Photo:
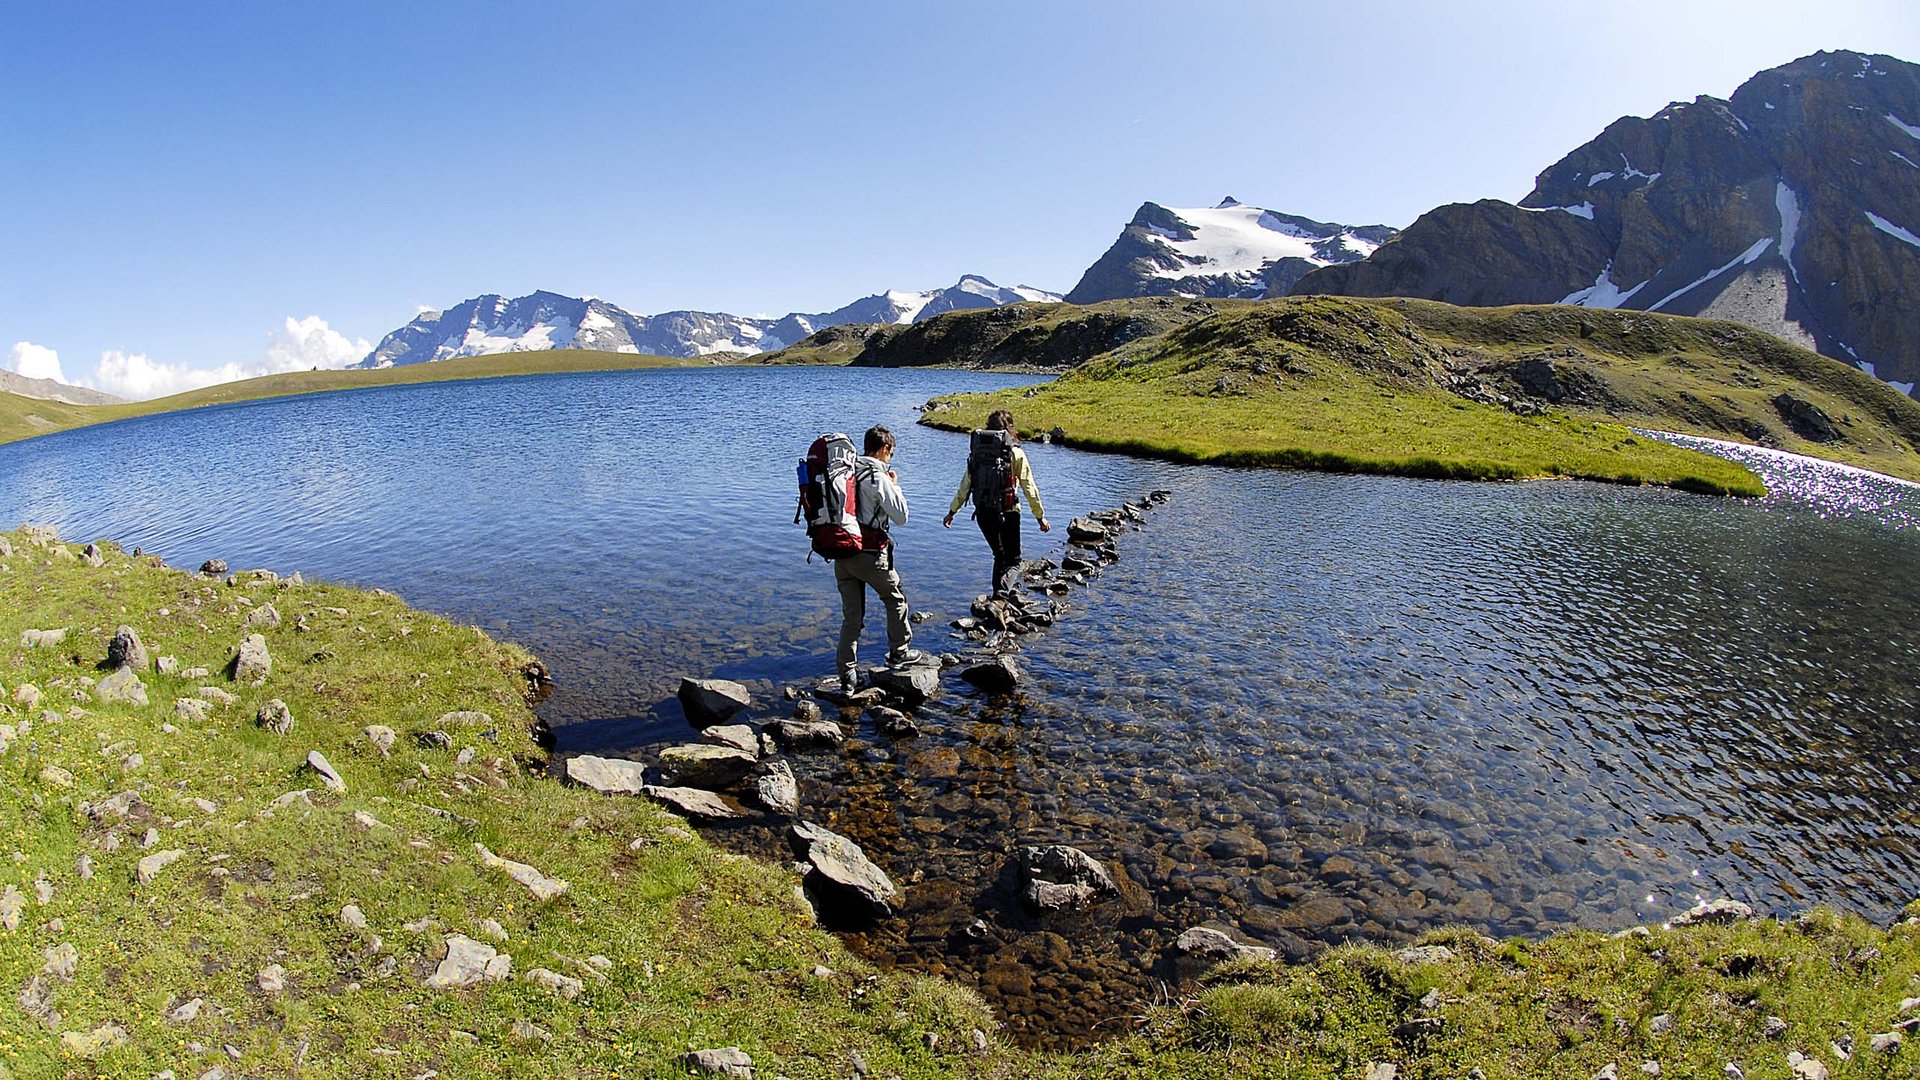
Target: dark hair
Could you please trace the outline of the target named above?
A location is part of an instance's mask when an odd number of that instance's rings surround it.
[[[865,432],[864,445],[864,454],[870,456],[884,449],[891,449],[896,445],[893,433],[886,427],[882,425],[876,425]]]
[[[1010,410],[1002,408],[992,411],[989,415],[987,422],[987,429],[1004,431],[1008,433],[1009,441],[1018,442],[1014,419]]]

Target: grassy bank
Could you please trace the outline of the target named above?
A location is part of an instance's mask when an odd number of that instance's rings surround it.
[[[1010,407],[1025,431],[1064,430],[1072,446],[1202,463],[1276,466],[1461,479],[1580,478],[1740,495],[1762,493],[1759,479],[1739,465],[1636,437],[1628,425],[1763,443],[1910,478],[1920,478],[1920,406],[1858,371],[1735,324],[1577,308],[1468,309],[1427,302],[1313,297],[1245,304],[1098,355],[1045,388],[939,399],[923,418],[929,425],[961,431],[979,424],[991,408]],[[1839,431],[1837,440],[1816,444],[1794,431],[1772,399],[1784,390],[1825,410]]]
[[[1625,1078],[1652,1060],[1669,1076],[1721,1077],[1728,1061],[1753,1078],[1788,1078],[1791,1052],[1821,1057],[1837,1077],[1909,1077],[1918,1047],[1871,1051],[1920,991],[1920,924],[1880,928],[1820,911],[1801,920],[1496,942],[1459,930],[1429,936],[1448,951],[1407,956],[1364,945],[1335,950],[1308,967],[1239,962],[1114,1028],[1114,1039],[1079,1056],[1028,1055],[998,1044],[992,1020],[968,991],[939,981],[873,971],[809,921],[789,870],[723,854],[651,804],[562,786],[539,769],[522,651],[378,593],[240,574],[235,583],[182,573],[104,545],[96,567],[73,546],[19,532],[0,535],[0,846],[0,1036],[0,1077],[199,1076],[218,1065],[234,1076],[676,1076],[681,1052],[738,1044],[763,1077],[937,1077],[1362,1077],[1370,1063],[1395,1063],[1402,1078],[1590,1077],[1611,1062]],[[460,991],[428,986],[454,934],[480,940],[512,959],[508,977]],[[119,625],[136,626],[150,654],[143,705],[109,703],[101,662]],[[262,686],[230,678],[225,669],[246,632],[263,634],[273,666]],[[543,900],[485,860],[477,845],[568,883],[565,893]],[[285,702],[293,727],[277,735],[255,721],[269,700]],[[318,749],[347,782],[337,794],[305,762]],[[367,738],[369,724],[393,729],[390,757]],[[29,647],[29,631],[65,630],[64,640]],[[173,860],[141,881],[141,861],[174,852]],[[247,626],[271,604],[280,624]]]
[[[624,370],[708,365],[711,361],[572,349],[522,352],[462,358],[372,370],[320,370],[275,375],[221,384],[168,397],[110,405],[81,406],[0,393],[0,444],[58,431],[128,418],[223,404],[330,391],[522,375]]]
[[[0,1077],[199,1075],[218,1064],[234,1075],[413,1076],[669,1076],[677,1054],[716,1046],[742,1045],[765,1075],[843,1076],[853,1050],[879,1075],[943,1076],[991,1071],[1003,1052],[975,1053],[972,1031],[994,1026],[968,993],[924,979],[875,974],[811,924],[789,871],[723,855],[648,803],[565,787],[539,774],[521,650],[408,607],[397,598],[320,584],[228,586],[106,549],[97,569],[60,544],[40,547],[16,532],[0,564],[0,720],[0,830],[0,889],[24,901],[14,930],[0,929]],[[116,626],[135,625],[151,653],[207,675],[143,673],[148,705],[106,704],[94,683]],[[469,935],[512,957],[510,977],[469,991],[428,988],[452,934]],[[265,629],[273,673],[257,688],[224,674],[254,615],[271,603],[282,622]],[[545,901],[483,862],[475,844],[571,883],[567,893]],[[255,722],[268,699],[284,701],[294,720],[290,734],[276,736]],[[573,999],[525,978],[532,969],[549,969],[583,984]],[[348,783],[335,795],[304,762],[318,749]],[[140,860],[167,850],[182,853],[147,884],[138,882]],[[94,1053],[68,1043],[117,1028],[126,1041]],[[387,758],[363,734],[369,724],[391,727],[397,738]],[[23,647],[26,630],[66,629],[59,645]],[[47,971],[72,947],[70,981]],[[132,791],[138,805],[100,810],[115,794]],[[37,1011],[59,1014],[50,1024],[25,1009],[38,978]],[[445,749],[416,740],[428,730],[446,731]],[[168,1019],[197,998],[197,1016]]]

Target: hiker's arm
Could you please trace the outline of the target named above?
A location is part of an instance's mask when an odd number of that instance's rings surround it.
[[[1051,527],[1046,518],[1042,502],[1027,455],[1022,451],[1017,457],[1016,479],[1024,492],[1027,502],[1035,519],[1043,532],[1050,531]]]
[[[908,503],[890,468],[884,475],[875,469],[874,480],[878,507],[893,524],[906,524],[908,520]]]
[[[957,493],[951,502],[949,512],[945,519],[944,524],[949,527],[960,509],[964,506],[971,492],[971,469],[963,470],[959,487]]]

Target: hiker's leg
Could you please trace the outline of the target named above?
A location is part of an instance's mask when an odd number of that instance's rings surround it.
[[[854,572],[854,561],[869,557],[864,555],[835,561],[835,578],[841,601],[843,618],[836,654],[837,672],[844,688],[857,687],[857,645],[864,620],[864,583]]]
[[[896,656],[906,650],[912,638],[912,632],[909,616],[909,605],[899,578],[893,564],[893,550],[890,548],[877,554],[874,577],[870,581],[877,596],[885,607],[890,654]]]
[[[1018,584],[1019,570],[1022,563],[1021,540],[1021,515],[1015,512],[1004,515],[1000,553],[1005,565],[998,570],[997,577],[1003,584],[1003,588],[1010,590]]]
[[[1004,541],[1002,523],[1005,515],[980,510],[976,516],[977,523],[992,552],[993,558],[993,567],[990,592],[998,592],[1003,588],[1002,579],[1006,567],[1003,552]]]

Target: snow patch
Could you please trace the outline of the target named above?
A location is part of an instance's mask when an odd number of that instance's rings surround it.
[[[1920,128],[1906,123],[1889,113],[1885,117],[1889,122],[1915,139],[1920,140]]]
[[[1623,292],[1611,279],[1611,260],[1597,278],[1593,286],[1570,294],[1559,303],[1569,305],[1600,309],[1620,308],[1649,282],[1645,281]]]
[[[1780,251],[1796,286],[1802,285],[1792,260],[1801,216],[1801,209],[1798,196],[1782,179],[1776,183],[1776,206],[1781,218]]]
[[[1588,182],[1588,187],[1592,187],[1601,182],[1611,179],[1617,175],[1614,171],[1603,171],[1593,175]]]
[[[1913,382],[1903,382],[1887,380],[1888,384],[1903,394],[1908,396],[1912,396],[1916,384]]]
[[[1574,206],[1528,207],[1517,207],[1527,212],[1540,213],[1555,211],[1564,212],[1593,221],[1595,206],[1590,200]]]
[[[1897,151],[1889,151],[1893,156],[1912,167],[1920,168],[1920,164],[1916,164],[1913,160],[1908,158]]]
[[[1763,104],[1765,109],[1769,111],[1774,111],[1776,107],[1772,102],[1764,102]]]
[[[1668,295],[1645,310],[1658,311],[1667,304],[1737,266],[1754,263],[1774,242],[1775,238],[1767,237],[1758,241],[1743,253],[1727,263]]]
[[[1916,247],[1920,247],[1920,237],[1907,229],[1897,225],[1882,217],[1869,211],[1866,215],[1874,227],[1887,234]]]
[[[1240,276],[1253,285],[1264,266],[1283,258],[1299,258],[1320,266],[1331,262],[1315,253],[1315,247],[1333,238],[1317,236],[1259,208],[1233,203],[1206,209],[1167,209],[1190,228],[1192,239],[1181,239],[1172,231],[1153,226],[1147,227],[1182,263],[1173,269],[1155,268],[1154,276],[1171,279],[1205,276]],[[1379,245],[1347,233],[1338,235],[1342,246],[1363,256],[1371,254]]]

